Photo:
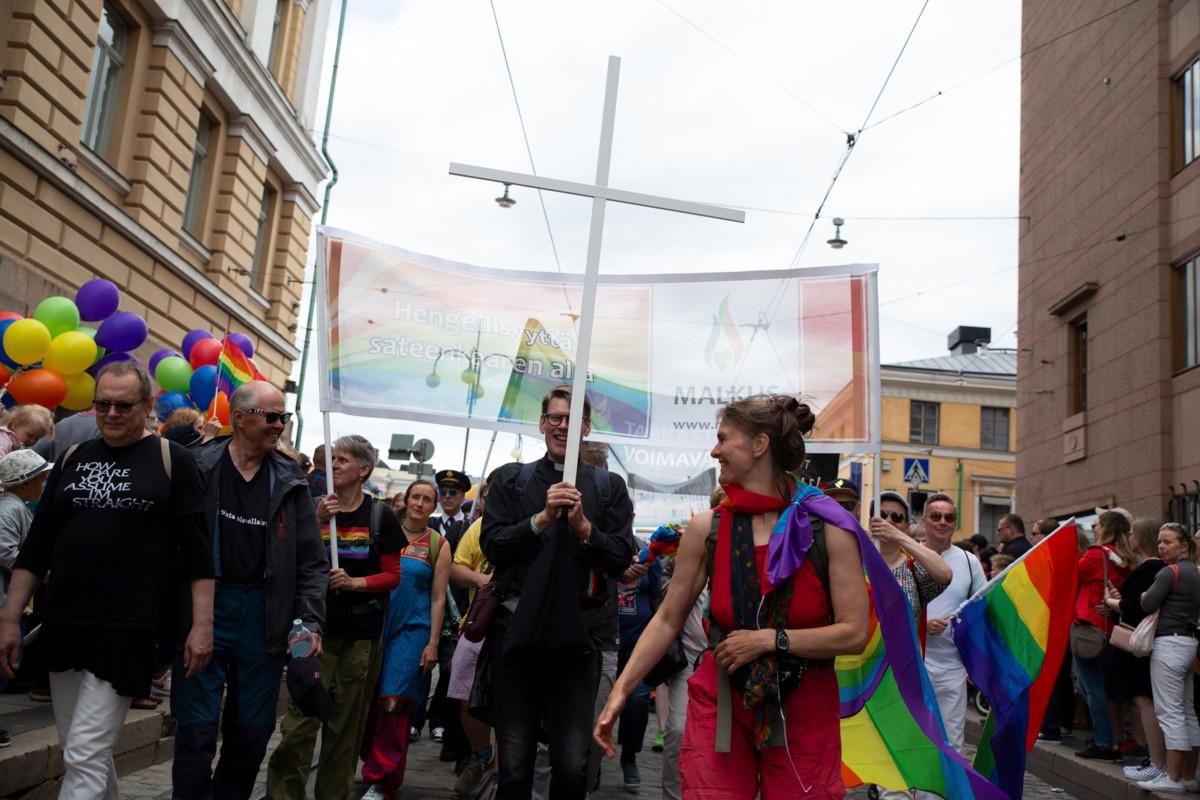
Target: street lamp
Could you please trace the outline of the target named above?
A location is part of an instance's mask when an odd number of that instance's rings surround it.
[[[833,238],[827,241],[831,248],[838,250],[842,249],[848,242],[841,237],[840,228],[844,223],[844,219],[836,216],[832,221],[835,226],[835,234]]]

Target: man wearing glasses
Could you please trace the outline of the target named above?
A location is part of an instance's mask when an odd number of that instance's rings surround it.
[[[860,494],[859,489],[853,481],[847,478],[837,478],[826,486],[824,493],[833,499],[845,509],[858,518],[860,514]]]
[[[177,665],[173,679],[172,713],[178,721],[173,768],[174,798],[249,798],[275,722],[279,688],[293,619],[300,619],[313,635],[311,657],[320,657],[329,567],[307,482],[276,446],[291,413],[285,411],[283,394],[266,382],[249,382],[238,388],[230,399],[233,436],[211,442],[196,452],[197,464],[206,479],[206,521],[211,527],[217,582],[214,616],[214,657],[207,669],[193,677],[185,677]],[[216,750],[222,695],[226,694],[221,755],[214,773],[211,766]]]
[[[945,494],[937,493],[929,497],[924,508],[923,522],[926,533],[925,545],[941,556],[954,573],[950,583],[941,594],[931,600],[927,608],[927,636],[925,662],[937,699],[950,744],[960,751],[963,746],[966,702],[966,673],[954,643],[950,614],[984,585],[986,580],[983,568],[975,556],[952,544],[957,520],[957,511],[953,500]]]
[[[603,615],[594,613],[609,601],[608,583],[627,569],[636,551],[631,528],[633,509],[624,481],[617,475],[581,462],[575,486],[561,478],[566,455],[571,389],[560,385],[543,398],[539,427],[545,438],[547,456],[528,465],[513,462],[499,469],[490,487],[481,538],[483,552],[494,566],[497,584],[504,597],[481,654],[481,670],[489,661],[500,770],[497,800],[529,800],[532,790],[538,737],[548,736],[551,770],[549,797],[555,800],[581,800],[585,797],[595,699],[600,679]],[[585,396],[582,434],[590,434],[591,405]]]

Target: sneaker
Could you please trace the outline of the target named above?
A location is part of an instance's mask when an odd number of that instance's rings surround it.
[[[454,793],[461,797],[474,797],[487,781],[491,781],[492,775],[489,764],[472,758],[470,762],[459,776],[453,788]]]
[[[1175,781],[1169,778],[1167,774],[1163,773],[1152,779],[1138,782],[1137,786],[1148,791],[1157,792],[1181,794],[1185,792],[1185,784],[1181,781]]]
[[[390,800],[390,796],[386,793],[376,784],[372,784],[362,796],[361,800]]]
[[[1105,748],[1096,747],[1094,744],[1090,744],[1083,750],[1075,752],[1078,758],[1109,761],[1120,761],[1122,757],[1119,750],[1115,747]]]
[[[12,742],[11,736],[7,730],[0,729],[0,748],[5,748],[11,746]]]
[[[1043,731],[1038,734],[1037,740],[1056,743],[1061,743],[1062,739],[1061,734],[1047,732]]]
[[[420,730],[414,726],[410,726],[410,742],[416,742],[420,740]]]
[[[621,764],[623,775],[623,783],[626,790],[632,793],[637,793],[640,789],[642,783],[636,760],[632,760]]]
[[[652,745],[652,750],[655,752],[663,752],[665,745],[665,731],[660,729],[657,733]]]
[[[31,701],[38,702],[51,702],[52,699],[48,689],[44,691],[36,689],[30,691],[28,696]]]
[[[431,737],[434,742],[438,743],[442,743],[444,739],[445,731],[444,727],[435,727],[431,729]]]
[[[1124,767],[1123,771],[1126,778],[1131,780],[1138,781],[1149,780],[1155,778],[1163,771],[1147,759],[1141,763],[1135,766],[1128,766]]]
[[[1183,781],[1185,791],[1196,793],[1200,792],[1200,780],[1194,779]]]

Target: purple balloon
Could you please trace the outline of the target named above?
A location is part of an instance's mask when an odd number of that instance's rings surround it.
[[[116,311],[120,302],[120,294],[116,285],[111,281],[104,279],[94,279],[84,283],[78,291],[75,302],[80,314],[80,319],[84,321],[98,321],[106,319]]]
[[[125,352],[113,352],[103,357],[87,370],[93,377],[99,374],[100,370],[109,364],[122,361],[130,361],[136,364],[140,363],[138,359]]]
[[[250,339],[246,334],[240,333],[232,333],[228,335],[228,339],[240,349],[247,358],[253,357],[254,351],[253,345]]]
[[[183,357],[180,353],[174,350],[167,348],[156,351],[151,357],[148,364],[148,371],[153,376],[158,363],[165,358],[170,357]]]
[[[134,312],[121,311],[113,314],[102,322],[95,337],[96,344],[103,347],[112,352],[126,352],[134,350],[144,343],[148,334],[148,329],[144,320]]]
[[[209,331],[202,329],[193,329],[186,334],[181,344],[182,356],[185,360],[190,360],[191,350],[196,343],[204,339],[216,338]]]

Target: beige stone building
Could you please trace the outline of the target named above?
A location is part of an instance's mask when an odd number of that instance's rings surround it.
[[[1017,441],[1018,493],[1022,507],[1043,516],[1090,515],[1095,506],[1119,504],[1138,514],[1194,521],[1200,468],[1200,188],[1200,0],[1161,0],[1119,6],[1025,0],[1023,8],[1020,214],[1025,218],[1020,239],[1018,407],[1023,421]],[[1172,499],[1186,491],[1186,504]]]
[[[319,186],[328,169],[311,137],[332,0],[0,0],[0,308],[26,313],[41,299],[57,293],[72,297],[80,284],[94,277],[110,278],[123,290],[122,308],[143,315],[151,333],[139,356],[165,346],[177,347],[186,330],[200,326],[214,332],[243,331],[253,339],[257,365],[272,382],[282,385],[299,353],[295,344],[304,268]]]

